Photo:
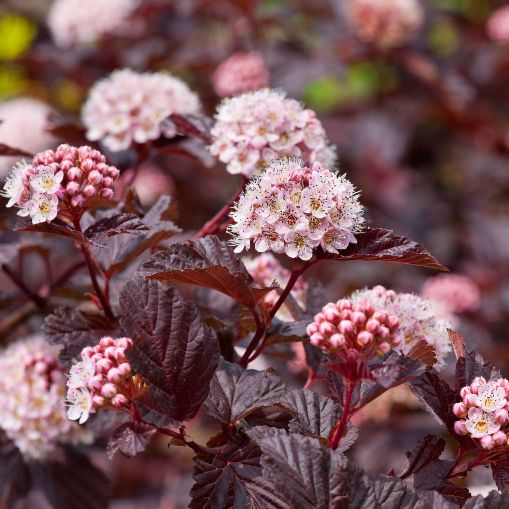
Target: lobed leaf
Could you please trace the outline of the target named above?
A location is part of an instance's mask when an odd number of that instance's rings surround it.
[[[117,451],[119,451],[126,456],[132,457],[144,451],[151,440],[156,431],[155,429],[142,423],[130,422],[124,423],[114,430],[107,445],[107,454],[110,460],[113,458]]]
[[[91,243],[102,248],[108,246],[108,239],[120,234],[141,235],[148,231],[149,227],[143,223],[139,217],[134,214],[121,213],[101,219],[90,226],[84,231],[85,238]]]
[[[412,474],[421,470],[429,464],[439,459],[445,447],[445,441],[442,439],[432,435],[427,435],[413,448],[406,452],[407,461],[406,462],[398,476],[404,478]]]
[[[175,288],[164,289],[158,282],[137,278],[128,282],[124,287],[120,296],[121,317],[120,322],[127,335],[132,338],[134,345],[127,352],[128,359],[136,373],[142,376],[149,387],[137,401],[138,408],[144,420],[160,426],[190,419],[194,417],[208,394],[210,382],[218,363],[219,355],[219,345],[214,331],[205,325],[195,305],[184,300]]]

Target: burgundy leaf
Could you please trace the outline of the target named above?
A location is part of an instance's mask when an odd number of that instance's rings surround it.
[[[445,441],[442,439],[432,435],[427,435],[413,448],[406,452],[407,461],[398,476],[404,478],[414,473],[419,471],[431,462],[438,460],[445,447]]]
[[[17,224],[14,230],[16,231],[27,232],[29,231],[64,236],[72,239],[78,242],[83,242],[86,240],[83,234],[77,231],[66,223],[58,219],[54,219],[49,223],[46,222],[37,224],[32,224],[30,220],[26,219]]]
[[[473,351],[469,352],[467,351],[464,356],[458,358],[456,364],[455,376],[456,386],[456,390],[458,391],[463,387],[471,384],[475,377],[484,377],[487,381],[494,375],[500,376],[499,371],[487,362],[485,362],[481,355]]]
[[[53,344],[62,345],[63,349],[60,353],[60,358],[64,364],[70,364],[73,359],[77,358],[85,346],[96,344],[101,337],[114,335],[118,327],[102,314],[70,307],[59,307],[51,314],[46,317],[43,327],[43,331],[49,342]]]
[[[53,135],[64,140],[68,143],[78,146],[83,145],[90,145],[90,141],[86,137],[86,129],[81,123],[53,115],[51,115],[47,125],[46,130]]]
[[[135,372],[142,376],[149,386],[145,394],[138,402],[140,411],[146,420],[157,425],[165,425],[170,422],[189,420],[195,416],[208,393],[211,379],[218,363],[219,355],[219,345],[214,331],[205,325],[195,305],[184,300],[175,288],[164,289],[158,282],[137,278],[128,282],[123,289],[120,296],[121,318],[120,322],[127,335],[132,338],[134,343],[127,353],[128,358]]]
[[[447,329],[450,341],[451,341],[456,358],[457,360],[461,357],[465,357],[465,342],[464,338],[460,333],[456,331],[451,329]]]
[[[260,465],[260,448],[252,442],[241,444],[231,443],[217,449],[217,455],[201,454],[195,458],[194,477],[195,483],[191,491],[192,500],[190,504],[190,509],[290,509],[290,507],[274,488],[270,482],[262,476],[262,469]]]
[[[307,341],[306,326],[308,322],[307,321],[287,322],[283,322],[273,318],[271,326],[267,331],[265,343],[266,346],[277,344],[283,344]]]
[[[118,450],[119,451],[128,457],[132,457],[144,451],[146,447],[150,442],[156,430],[142,423],[128,422],[121,425],[116,429],[113,432],[107,445],[107,455],[111,460]]]
[[[179,135],[187,136],[197,138],[209,145],[212,141],[210,131],[213,123],[212,119],[203,115],[179,114],[174,113],[170,117],[171,122],[174,124]]]
[[[257,409],[274,405],[282,399],[285,391],[284,385],[278,377],[265,371],[258,371],[250,369],[244,369],[237,365],[222,360],[210,384],[210,393],[205,403],[205,408],[208,415],[227,425],[232,426],[238,421],[246,417]]]
[[[0,157],[4,156],[17,157],[26,157],[31,158],[35,155],[22,149],[9,146],[3,143],[0,143]]]
[[[320,252],[318,257],[322,259],[337,260],[361,260],[386,261],[413,265],[440,270],[447,271],[448,269],[439,263],[422,245],[407,238],[396,234],[393,231],[379,228],[369,228],[356,236],[357,240],[357,244],[351,244],[344,250],[337,254]]]
[[[501,493],[496,491],[492,491],[485,497],[478,495],[467,500],[463,506],[463,509],[506,509],[509,505],[509,490],[506,490]]]
[[[258,289],[253,287],[252,280],[238,256],[234,254],[230,246],[216,236],[211,235],[194,241],[189,244],[172,244],[168,250],[158,252],[147,262],[142,265],[140,273],[149,279],[156,279],[168,283],[179,281],[216,290],[232,298],[248,307],[253,308],[258,300],[273,288]]]
[[[133,214],[121,213],[113,216],[102,219],[96,222],[85,230],[84,235],[89,242],[101,247],[106,247],[108,244],[108,238],[121,234],[144,235],[150,228],[142,222],[139,217]]]
[[[341,415],[341,408],[333,399],[322,396],[313,391],[296,389],[286,394],[279,404],[285,408],[288,408],[295,416],[289,425],[290,432],[294,432],[309,436],[320,437],[328,439],[330,431],[334,425],[336,425]]]
[[[509,453],[502,458],[492,463],[491,466],[493,478],[499,490],[502,491],[509,489]]]

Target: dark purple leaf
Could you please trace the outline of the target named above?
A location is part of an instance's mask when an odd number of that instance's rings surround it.
[[[179,135],[197,138],[201,140],[206,144],[210,144],[212,141],[210,134],[210,130],[213,123],[212,119],[203,115],[181,114],[172,114],[170,117],[171,122],[174,124]]]
[[[158,252],[147,262],[142,265],[140,272],[145,277],[162,281],[168,283],[178,281],[208,288],[221,292],[250,308],[254,307],[259,299],[273,288],[257,289],[253,287],[252,280],[238,256],[234,254],[230,246],[216,236],[211,235],[195,240],[188,244],[173,244],[167,250]]]
[[[58,219],[54,219],[49,223],[46,222],[33,225],[29,219],[25,219],[17,224],[14,230],[24,232],[36,232],[64,236],[72,239],[78,242],[83,242],[86,240],[83,234],[77,231],[69,225]]]
[[[194,417],[209,392],[210,382],[218,363],[219,355],[219,345],[214,331],[205,325],[195,305],[184,300],[175,288],[164,289],[158,282],[137,278],[127,283],[121,293],[120,300],[122,327],[135,344],[126,353],[135,372],[142,376],[149,386],[145,394],[138,401],[138,406],[144,419],[157,425],[165,425],[171,422],[188,420]]]
[[[205,404],[206,413],[226,425],[232,426],[238,421],[246,417],[251,413],[260,408],[271,406],[280,401],[284,395],[285,391],[284,385],[278,377],[265,371],[258,371],[250,369],[244,369],[237,365],[222,360],[210,384],[210,392]]]
[[[277,344],[283,344],[307,341],[306,326],[309,322],[305,321],[289,322],[284,322],[274,319],[272,322],[271,326],[267,331],[267,336],[265,342],[266,346]]]
[[[357,240],[357,244],[351,244],[339,254],[335,254],[320,252],[318,256],[322,259],[335,260],[363,260],[386,261],[414,265],[439,270],[447,271],[448,269],[439,263],[422,245],[407,238],[396,234],[393,231],[379,228],[369,228],[356,236]]]
[[[118,327],[102,314],[70,307],[62,307],[56,309],[54,312],[46,317],[43,327],[43,331],[49,342],[53,344],[62,345],[63,349],[60,353],[60,358],[64,364],[70,364],[72,360],[78,357],[84,347],[90,345],[97,343],[101,337],[114,335]]]
[[[127,422],[115,429],[112,434],[107,446],[107,455],[111,460],[118,450],[119,451],[128,457],[132,457],[144,451],[146,447],[150,442],[156,430],[142,423]]]
[[[35,155],[22,149],[9,146],[3,143],[0,143],[0,157],[4,156],[15,157],[26,157],[31,158]]]
[[[509,505],[509,490],[505,490],[502,494],[496,491],[492,491],[485,497],[478,495],[467,500],[463,506],[463,509],[506,509]]]
[[[479,377],[483,377],[488,381],[492,375],[497,374],[500,376],[497,370],[490,365],[489,363],[484,361],[481,355],[473,351],[469,352],[467,351],[464,356],[458,358],[456,364],[455,376],[456,390],[459,391],[463,387],[471,384],[474,378]]]
[[[417,503],[418,497],[417,493],[412,490],[402,481],[398,478],[379,474],[373,474],[367,477],[367,482],[373,493],[376,504],[372,506],[381,509],[415,509]],[[366,505],[361,505],[367,509]]]
[[[465,357],[465,341],[463,337],[460,333],[456,331],[451,329],[447,329],[448,334],[457,360],[461,357]]]
[[[108,239],[120,234],[139,235],[145,234],[150,228],[142,222],[139,217],[133,214],[121,213],[113,216],[101,219],[89,227],[84,231],[84,235],[87,240],[93,244],[100,247],[106,247],[108,244]]]
[[[202,454],[196,457],[193,477],[195,482],[191,492],[192,500],[189,507],[195,509],[291,509],[283,498],[279,495],[270,482],[263,477],[260,462],[260,449],[254,442],[248,442],[243,444],[230,443],[217,449],[217,454],[213,455]]]
[[[493,478],[500,492],[509,488],[509,453],[502,458],[492,463],[491,466]]]
[[[398,379],[400,372],[400,367],[396,364],[390,364],[386,365],[383,365],[372,369],[370,373],[374,381],[381,386],[386,389],[391,388]]]
[[[333,399],[322,396],[313,391],[296,389],[290,392],[284,396],[279,404],[285,408],[288,408],[295,416],[289,425],[290,432],[295,432],[310,436],[328,439],[330,431],[338,421],[341,415],[341,408]]]
[[[420,470],[430,463],[438,460],[445,447],[445,441],[442,439],[432,435],[427,435],[413,448],[406,452],[407,461],[398,476],[404,478]]]

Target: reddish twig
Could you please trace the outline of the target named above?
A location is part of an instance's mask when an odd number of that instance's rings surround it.
[[[329,445],[331,449],[335,450],[338,446],[340,442],[346,428],[347,423],[350,416],[350,407],[354,390],[356,384],[348,381],[348,387],[342,412],[342,415],[338,425],[335,426],[331,432]]]

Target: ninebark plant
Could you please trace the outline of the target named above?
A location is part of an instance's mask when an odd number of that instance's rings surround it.
[[[363,301],[342,300],[328,304],[318,291],[308,297],[305,310],[290,296],[293,286],[310,267],[324,263],[336,264],[339,271],[345,261],[391,262],[440,270],[446,270],[422,245],[381,227],[361,227],[359,203],[348,182],[319,166],[301,167],[304,163],[291,159],[265,173],[281,180],[275,184],[258,177],[235,195],[217,215],[187,240],[166,241],[180,230],[172,221],[171,199],[164,196],[146,212],[127,183],[114,201],[109,191],[98,202],[70,204],[69,189],[76,194],[72,183],[65,194],[54,179],[52,214],[17,226],[18,231],[39,232],[32,244],[4,241],[0,255],[1,268],[20,290],[21,307],[0,328],[6,337],[33,314],[45,315],[44,334],[49,342],[60,347],[60,363],[68,369],[68,417],[92,428],[98,437],[108,428],[108,415],[121,415],[120,425],[108,435],[107,454],[134,456],[142,452],[156,433],[195,452],[190,508],[425,508],[507,508],[509,495],[494,492],[486,498],[474,496],[454,481],[478,466],[488,465],[501,492],[509,481],[509,449],[503,429],[507,421],[505,382],[487,383],[501,377],[476,354],[465,350],[463,339],[451,330],[450,334],[457,360],[453,387],[432,367],[437,361],[433,346],[420,340],[402,354],[397,332],[401,318]],[[441,459],[446,441],[433,435],[424,436],[409,452],[401,470],[367,475],[348,459],[348,450],[358,437],[350,418],[386,390],[407,383],[450,432],[451,447],[456,451],[456,459]],[[56,507],[107,507],[107,480],[88,460],[85,449],[68,444],[56,446],[55,453],[36,462],[24,457],[5,435],[1,442],[0,493],[10,508],[34,490]],[[248,250],[251,240],[262,250],[273,249],[292,266],[285,288],[257,286],[224,233],[231,212],[236,245]],[[303,342],[309,371],[305,388],[288,389],[276,372],[251,369],[250,364],[274,344]],[[173,115],[167,120],[178,134],[178,140],[161,139],[134,146],[140,161],[187,138],[197,143],[210,143],[209,122],[198,116]],[[51,266],[48,245],[40,233],[67,237],[78,247],[76,260],[58,273]],[[47,283],[35,291],[17,270],[27,249],[40,253],[48,266]],[[205,412],[221,426],[221,432],[202,444],[187,431],[189,423]],[[90,283],[79,305],[58,305],[80,295],[59,295],[59,288],[86,267]],[[298,214],[310,221],[307,230],[292,229],[291,214]],[[22,188],[17,200],[31,216],[39,217]],[[176,286],[199,287],[195,302],[187,301]],[[295,319],[284,323],[275,317],[284,303]],[[88,165],[79,159],[71,171],[85,179]],[[90,186],[104,185],[104,177],[97,172],[89,176]],[[34,169],[34,175],[57,175],[59,160],[51,171]],[[27,174],[25,188],[44,185]],[[219,292],[230,299],[220,309],[215,303]],[[315,390],[317,380],[326,380],[328,392]],[[265,299],[270,292],[277,292],[279,298]],[[106,172],[118,174],[103,163]]]

